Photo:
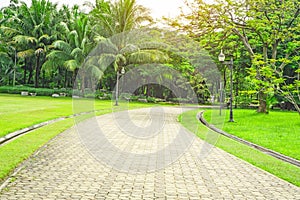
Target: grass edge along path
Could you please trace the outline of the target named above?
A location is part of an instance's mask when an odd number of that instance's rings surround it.
[[[247,146],[224,136],[220,135],[219,136],[215,146],[233,155],[251,164],[276,176],[293,184],[300,187],[300,168],[288,163],[284,162],[273,157],[265,154],[253,148]],[[198,136],[201,140],[206,140],[206,134],[209,130],[196,118],[197,113],[201,110],[191,110],[193,111],[188,111],[181,114],[178,119],[183,126]]]
[[[74,125],[74,119],[70,118],[53,124],[48,125],[32,131],[0,147],[0,183],[12,173],[23,161],[27,159],[48,142],[59,134],[66,130]]]
[[[106,108],[102,110],[98,110],[94,112],[79,116],[75,119],[76,118],[70,118],[47,125],[31,131],[7,143],[0,146],[0,186],[6,178],[10,175],[27,159],[31,156],[38,150],[46,144],[52,139],[64,131],[65,131],[73,126],[78,122],[94,116],[104,115],[112,112],[112,108]],[[136,109],[153,106],[153,104],[135,104],[128,109]],[[120,108],[119,112],[125,109],[124,108]]]

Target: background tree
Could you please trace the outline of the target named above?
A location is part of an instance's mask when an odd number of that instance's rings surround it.
[[[178,20],[173,21],[172,25],[190,33],[191,36],[199,40],[207,34],[213,34],[211,35],[222,34],[224,39],[231,35],[236,35],[243,44],[248,53],[244,56],[249,56],[252,62],[252,67],[256,73],[255,77],[259,96],[259,112],[267,112],[267,100],[268,92],[277,91],[275,87],[281,87],[283,82],[278,83],[280,78],[283,78],[285,69],[295,53],[299,48],[299,39],[298,35],[299,27],[299,1],[296,0],[282,1],[273,0],[269,1],[266,0],[260,1],[251,0],[243,1],[217,0],[215,4],[207,4],[201,0],[196,0],[191,6],[193,13],[184,15],[185,21],[181,22]],[[273,79],[268,79],[263,75],[264,71],[271,69]],[[269,81],[269,84],[263,84]],[[187,19],[189,23],[186,23]]]
[[[18,50],[18,57],[25,59],[34,59],[34,68],[30,69],[35,71],[35,77],[34,81],[35,87],[39,87],[39,80],[41,69],[42,64],[45,60],[46,54],[49,48],[49,46],[55,38],[55,33],[53,33],[55,25],[53,18],[53,14],[56,10],[56,5],[49,2],[45,0],[32,0],[31,6],[29,7],[23,2],[21,2],[21,5],[16,7],[16,11],[10,10],[10,11],[15,13],[13,18],[7,20],[1,28],[3,32],[7,39],[12,40],[12,44],[15,45]],[[25,64],[32,64],[32,62],[28,62]]]

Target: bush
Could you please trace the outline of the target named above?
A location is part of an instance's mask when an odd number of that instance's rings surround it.
[[[190,99],[186,98],[169,98],[168,100],[175,103],[192,103],[192,101]]]
[[[151,96],[147,97],[147,101],[151,103],[156,103],[157,101],[155,97],[149,97]]]
[[[37,96],[50,96],[55,93],[59,94],[61,93],[65,93],[67,97],[68,96],[71,96],[72,92],[72,89],[68,89],[64,88],[60,89],[56,88],[58,89],[40,88],[36,88],[24,86],[20,85],[22,86],[14,86],[16,87],[10,86],[1,86],[0,89],[0,93],[18,94],[21,94],[22,91],[26,91],[29,93],[36,93]]]
[[[111,100],[112,98],[112,94],[111,93],[104,90],[99,90],[101,91],[96,91],[95,93],[95,97],[102,100]]]

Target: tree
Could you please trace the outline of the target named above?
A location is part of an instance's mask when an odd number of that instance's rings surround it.
[[[18,52],[18,57],[26,59],[34,59],[35,63],[34,65],[35,77],[34,81],[35,87],[39,87],[39,79],[42,65],[45,60],[46,54],[49,49],[49,46],[56,37],[55,30],[55,25],[54,14],[56,10],[56,4],[53,4],[48,1],[44,0],[32,0],[30,8],[23,2],[21,2],[21,5],[17,5],[16,10],[9,9],[11,10],[8,12],[13,12],[14,16],[10,19],[7,20],[1,28],[7,38],[12,40],[13,45],[17,46]]]
[[[94,48],[95,44],[92,37],[91,28],[88,18],[85,14],[77,12],[78,8],[77,6],[73,8],[74,10],[72,18],[74,20],[69,25],[63,22],[61,24],[65,34],[66,35],[65,40],[56,40],[53,44],[54,50],[50,52],[47,56],[47,60],[44,64],[42,68],[50,70],[63,66],[68,70],[73,71],[73,83],[77,74],[78,70],[80,69],[81,74],[78,75],[82,76],[81,78],[80,87],[83,93],[85,88],[86,80],[86,70],[92,70],[99,75],[101,73],[99,69],[95,63],[89,65],[85,62],[92,59],[88,57],[88,56],[92,49]]]
[[[114,1],[96,0],[95,5],[88,4],[93,9],[90,13],[91,20],[93,25],[94,25],[94,29],[100,31],[104,37],[108,38],[116,34],[127,32],[137,28],[141,26],[141,24],[147,22],[151,22],[152,18],[150,17],[150,13],[148,9],[142,6],[137,4],[136,0],[120,0]]]
[[[184,16],[190,23],[177,21],[173,21],[172,25],[189,32],[192,37],[196,38],[200,38],[207,34],[211,34],[222,33],[225,38],[232,34],[238,36],[247,51],[252,63],[252,67],[256,73],[255,79],[259,87],[257,87],[259,96],[259,107],[258,112],[267,112],[267,105],[266,98],[271,86],[275,91],[277,86],[282,86],[278,83],[278,79],[283,78],[283,73],[285,68],[293,56],[299,49],[299,37],[297,36],[299,32],[299,18],[300,10],[299,1],[295,0],[281,1],[273,0],[269,1],[265,0],[259,1],[251,0],[243,1],[217,0],[215,4],[206,4],[201,0],[196,0],[193,6],[195,8],[192,13]],[[266,79],[262,73],[269,70],[270,69],[276,78],[275,83],[270,79]],[[269,81],[269,85],[261,84]],[[277,82],[276,87],[273,85]]]

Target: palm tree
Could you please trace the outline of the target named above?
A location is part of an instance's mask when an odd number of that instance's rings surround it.
[[[43,64],[43,69],[51,69],[63,66],[68,70],[73,72],[73,81],[74,83],[76,75],[80,76],[80,85],[82,93],[84,93],[85,85],[88,80],[86,79],[88,74],[87,73],[92,70],[94,75],[100,76],[101,72],[95,63],[91,63],[91,58],[87,56],[93,48],[94,44],[92,36],[91,29],[88,18],[85,14],[75,12],[73,14],[74,18],[72,24],[67,24],[62,22],[61,25],[63,27],[65,35],[66,35],[65,40],[58,40],[53,43],[54,50],[50,52],[47,56],[47,61]],[[72,9],[76,10],[77,6]],[[80,74],[77,73],[80,69]]]
[[[117,74],[116,83],[116,105],[118,105],[119,81],[120,74],[124,68],[130,65],[161,63],[166,63],[169,59],[168,55],[159,48],[159,44],[153,45],[155,43],[149,42],[153,36],[145,30],[142,31],[136,30],[127,33],[123,33],[115,35],[113,37],[101,40],[97,47],[94,51],[100,56],[99,62],[101,71],[105,71],[109,66],[112,66]]]
[[[98,52],[101,52],[100,65],[108,61],[106,60],[111,60],[111,66],[113,66],[117,75],[116,82],[116,104],[117,106],[119,74],[122,68],[130,64],[137,64],[159,62],[165,62],[169,57],[161,51],[156,49],[148,49],[140,46],[141,40],[141,36],[139,31],[134,31],[141,27],[142,23],[152,21],[149,10],[142,6],[137,4],[136,0],[120,0],[112,2],[108,2],[104,0],[96,0],[96,4],[94,5],[90,15],[94,30],[98,31],[108,39],[99,44],[99,48]]]
[[[30,8],[23,2],[21,2],[21,5],[17,5],[16,11],[12,18],[8,20],[5,24],[5,26],[1,26],[2,30],[7,37],[12,39],[12,43],[19,49],[18,57],[26,59],[34,58],[35,62],[34,71],[35,69],[35,87],[39,87],[39,78],[41,70],[42,65],[45,60],[46,53],[49,48],[49,46],[56,37],[55,28],[54,29],[56,23],[55,18],[56,4],[53,4],[48,1],[44,0],[32,0]]]
[[[95,5],[89,5],[92,9],[90,14],[95,30],[101,31],[101,35],[105,36],[107,38],[117,34],[127,32],[140,27],[142,23],[147,22],[152,22],[150,15],[149,9],[137,4],[136,0],[122,0],[114,1],[96,0]]]

